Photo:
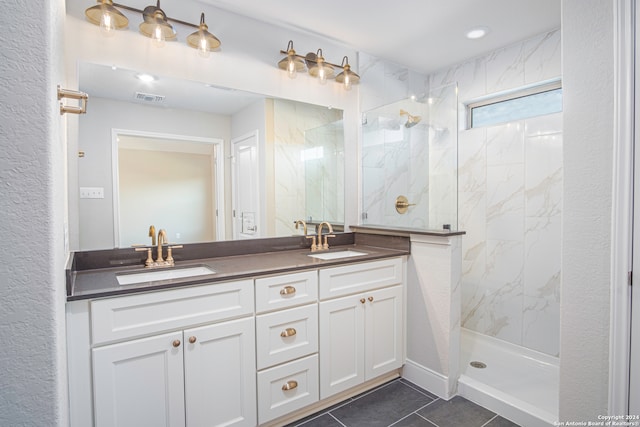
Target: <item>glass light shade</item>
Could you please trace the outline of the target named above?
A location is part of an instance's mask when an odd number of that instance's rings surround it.
[[[160,8],[160,2],[158,1],[156,6],[147,6],[143,12],[143,17],[144,21],[139,25],[139,29],[142,34],[153,39],[153,44],[159,47],[164,45],[165,40],[176,40],[176,34],[172,26],[168,23],[166,15]]]
[[[101,27],[102,33],[106,35],[110,35],[113,34],[113,30],[125,29],[128,25],[128,18],[113,6],[112,0],[99,0],[98,4],[85,10],[85,15],[90,22]]]
[[[278,62],[278,67],[283,70],[287,71],[288,76],[292,79],[294,79],[299,71],[303,71],[305,68],[305,64],[304,60],[298,57],[293,47],[292,41],[290,41],[288,47],[287,56]],[[282,54],[286,52],[281,51]]]
[[[199,28],[198,30],[187,37],[187,44],[197,50],[199,55],[203,57],[208,57],[210,52],[211,51],[219,47],[221,44],[220,40],[208,31],[208,27],[204,20],[204,13],[202,13]]]
[[[350,70],[349,64],[346,64],[342,73],[338,74],[336,77],[336,82],[343,84],[346,90],[350,90],[353,85],[358,84],[360,79],[359,75]]]

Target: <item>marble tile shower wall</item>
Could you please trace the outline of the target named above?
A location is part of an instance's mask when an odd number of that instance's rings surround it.
[[[489,95],[561,77],[561,38],[557,29],[426,76],[363,53],[359,55],[361,111],[365,112],[415,95],[419,98],[443,86],[458,84],[458,228],[467,232],[463,240],[463,292],[462,323],[466,328],[553,355],[559,353],[559,309],[562,170],[562,114],[551,115],[489,128],[466,130],[465,102]],[[437,160],[435,155],[426,158],[431,163]]]
[[[559,354],[559,289],[561,281],[560,258],[562,194],[562,113],[485,128],[466,130],[464,103],[476,98],[556,78],[561,77],[560,30],[555,30],[431,75],[430,82],[432,88],[457,81],[459,90],[458,181],[459,227],[467,232],[463,240],[462,325],[469,329],[552,355]]]

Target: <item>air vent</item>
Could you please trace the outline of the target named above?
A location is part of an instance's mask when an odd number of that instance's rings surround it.
[[[147,102],[152,103],[160,103],[164,102],[165,98],[166,97],[161,95],[147,94],[149,93],[136,92],[135,95],[135,99],[139,101]]]

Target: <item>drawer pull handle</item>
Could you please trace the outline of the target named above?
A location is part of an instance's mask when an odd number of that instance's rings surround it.
[[[296,388],[297,388],[298,384],[297,381],[293,380],[290,380],[282,386],[282,390],[285,391],[292,390]]]
[[[284,338],[289,337],[296,335],[297,332],[296,329],[292,328],[286,328],[285,330],[281,332],[280,336]]]
[[[370,296],[369,298],[368,296],[368,301],[371,302],[374,300],[374,297]]]
[[[180,346],[181,342],[182,341],[175,339],[172,343],[173,347],[177,347],[176,348]]]
[[[280,290],[280,294],[284,296],[293,294],[296,292],[296,288],[292,286],[285,286],[284,288]]]
[[[363,305],[366,301],[364,298],[361,298],[360,301]]]
[[[191,336],[190,338],[189,336],[189,343],[193,344],[196,343],[197,339],[195,336]]]

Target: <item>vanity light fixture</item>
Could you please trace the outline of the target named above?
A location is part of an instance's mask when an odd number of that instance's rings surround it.
[[[128,18],[117,9],[114,6],[112,0],[98,0],[99,4],[85,10],[85,14],[88,20],[92,23],[99,26],[104,35],[108,36],[113,35],[116,30],[127,28],[128,24]]]
[[[350,90],[353,84],[358,84],[360,79],[359,75],[352,71],[351,71],[347,56],[344,56],[341,66],[343,68],[343,72],[342,72],[335,77],[336,82],[340,83],[344,85],[345,90]]]
[[[157,0],[157,6],[147,6],[143,11],[143,22],[139,25],[139,29],[142,34],[152,39],[155,46],[159,47],[163,47],[166,40],[176,40],[176,32],[168,21],[165,12],[160,7],[160,0]]]
[[[194,24],[168,17],[160,7],[160,0],[157,0],[157,4],[148,6],[141,10],[121,4],[115,3],[111,0],[97,0],[98,5],[88,8],[85,12],[87,19],[92,23],[101,27],[103,34],[110,35],[114,33],[113,29],[123,29],[128,27],[128,18],[117,9],[119,8],[142,14],[143,22],[138,25],[141,34],[152,39],[154,45],[158,47],[164,46],[165,42],[177,39],[177,34],[170,22],[177,23],[194,28],[198,30],[188,36],[186,41],[189,46],[197,50],[199,55],[203,57],[208,57],[210,52],[220,47],[221,43],[219,39],[209,32],[202,12],[199,26]]]
[[[288,75],[292,79],[296,77],[298,71],[305,71],[305,62],[301,57],[297,55],[293,47],[293,41],[290,40],[288,43],[286,52],[282,51],[280,52],[287,55],[284,59],[280,60],[278,63],[279,68],[287,71]]]
[[[331,64],[324,59],[322,49],[318,49],[316,53],[310,52],[303,56],[298,55],[293,48],[293,41],[289,40],[286,51],[280,50],[280,53],[287,56],[278,62],[278,67],[286,71],[290,78],[295,78],[297,72],[302,72],[307,68],[310,76],[319,78],[320,84],[325,84],[328,79],[334,78],[336,67],[344,70],[335,77],[336,82],[343,84],[345,90],[350,90],[353,85],[358,84],[360,79],[359,75],[352,71],[348,61],[348,57],[344,56],[341,65]]]
[[[219,47],[221,44],[220,40],[208,31],[208,27],[205,22],[205,16],[202,12],[200,23],[198,30],[187,37],[187,44],[192,47],[198,50],[199,55],[203,57],[208,57],[211,51]]]
[[[305,58],[308,68],[308,72],[311,76],[316,77],[319,79],[320,84],[326,84],[327,79],[333,78],[335,72],[332,64],[326,63],[322,54],[322,49],[318,49],[316,54],[308,53]]]

